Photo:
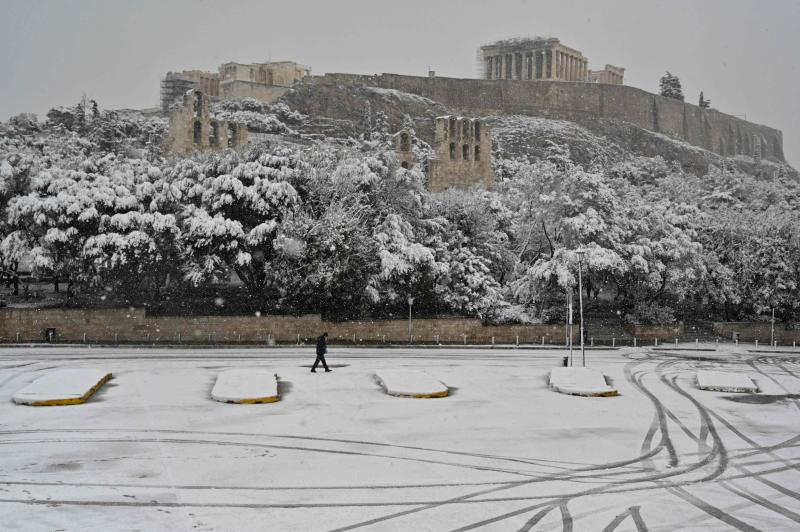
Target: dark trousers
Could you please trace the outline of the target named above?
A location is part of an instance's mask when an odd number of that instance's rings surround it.
[[[329,369],[326,362],[324,353],[322,354],[317,354],[316,360],[315,361],[312,367],[312,371],[316,370],[317,366],[321,362],[325,370]]]

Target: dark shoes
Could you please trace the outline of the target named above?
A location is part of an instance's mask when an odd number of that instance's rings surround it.
[[[332,370],[331,369],[327,369],[324,371],[328,372],[332,372]]]
[[[315,369],[311,369],[311,372],[314,373],[317,371]]]

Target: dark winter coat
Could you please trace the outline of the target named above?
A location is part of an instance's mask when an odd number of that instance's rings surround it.
[[[327,346],[326,339],[325,335],[321,335],[317,338],[316,345],[316,353],[318,356],[323,355],[327,353]]]

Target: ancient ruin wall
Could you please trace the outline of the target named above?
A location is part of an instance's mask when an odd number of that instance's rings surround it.
[[[475,185],[489,186],[497,179],[491,167],[491,142],[490,129],[480,120],[463,117],[445,116],[435,118],[435,140],[434,144],[435,156],[429,160],[429,175],[428,187],[431,192],[439,192],[452,187],[465,189]]]
[[[740,154],[754,156],[754,143],[760,143],[762,157],[784,161],[782,137],[781,131],[751,122],[711,109],[702,109],[694,105],[663,97],[629,86],[578,82],[462,79],[438,77],[422,77],[391,74],[364,76],[349,74],[327,74],[323,76],[309,76],[302,82],[319,85],[358,84],[398,90],[426,97],[448,106],[452,111],[469,115],[519,114],[571,121],[588,126],[602,119],[612,119],[631,123],[642,128],[667,135],[725,156]]]

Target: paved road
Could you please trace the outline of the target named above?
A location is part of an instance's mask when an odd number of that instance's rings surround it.
[[[335,372],[310,374],[311,348],[219,350],[60,348],[0,349],[0,515],[9,530],[610,530],[797,530],[800,526],[800,377],[800,363],[795,353],[750,353],[745,348],[714,351],[621,350],[589,352],[588,365],[604,372],[623,395],[615,398],[581,398],[552,393],[545,384],[548,369],[559,363],[564,352],[551,350],[333,349],[328,359]],[[11,404],[10,395],[43,372],[59,367],[98,367],[113,372],[116,377],[84,406],[34,408]],[[280,377],[282,400],[274,404],[234,405],[216,403],[208,397],[217,372],[230,367],[273,367]],[[442,399],[405,399],[384,395],[373,379],[375,370],[390,367],[422,368],[451,386],[452,396]],[[762,382],[772,395],[744,395],[698,391],[693,376],[699,368],[744,372]]]

